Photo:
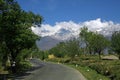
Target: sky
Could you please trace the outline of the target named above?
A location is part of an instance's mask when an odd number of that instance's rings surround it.
[[[56,25],[57,22],[67,22],[72,21],[76,23],[84,22],[85,21],[94,20],[99,18],[103,21],[113,21],[115,23],[120,23],[120,0],[16,0],[20,5],[23,10],[27,11],[31,11],[37,14],[40,14],[44,19],[43,24]]]

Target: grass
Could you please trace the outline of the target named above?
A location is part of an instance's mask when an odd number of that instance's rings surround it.
[[[79,61],[78,61],[75,63],[83,66],[87,66],[94,70],[100,74],[101,74],[108,77],[112,80],[120,80],[120,60],[113,59],[109,60],[111,59],[99,60],[97,56],[93,55],[90,56],[90,55],[85,56],[83,55],[79,58],[83,60]]]
[[[69,66],[71,65],[72,67],[78,70],[89,80],[120,80],[120,60],[114,59],[99,59],[99,56],[97,55],[81,55],[76,57],[74,57],[76,58],[71,60],[71,58],[67,57],[68,58],[64,57],[66,58],[60,58],[48,59],[48,61],[57,62],[65,64],[69,64]],[[75,67],[76,64],[80,66],[79,67]],[[106,56],[106,55],[104,55],[102,56]],[[110,55],[107,55],[107,57],[108,56]],[[87,71],[88,70],[90,71]]]
[[[96,60],[94,61],[98,60],[98,56],[91,56],[93,57],[87,56],[88,57],[84,56],[84,58],[82,55],[82,60],[83,62],[81,62],[80,58],[78,58],[74,61],[70,61],[70,58],[59,58],[49,59],[46,61],[56,62],[54,63],[58,62],[62,63],[66,65],[76,69],[83,74],[84,77],[85,75],[86,79],[91,80],[111,80],[109,78],[101,74],[100,74],[96,71],[92,69],[85,65],[84,66],[85,62],[83,61],[87,61],[85,60],[93,62],[95,62],[90,60]],[[75,64],[78,64],[79,66],[77,68]]]
[[[82,67],[80,66],[76,67],[76,66],[71,64],[67,64],[67,65],[76,69],[82,73],[87,79],[88,80],[111,80],[105,76],[102,75],[97,73],[96,71],[91,69],[92,68],[86,67]]]

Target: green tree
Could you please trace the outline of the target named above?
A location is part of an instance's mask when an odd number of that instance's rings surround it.
[[[80,47],[79,40],[75,39],[72,39],[66,42],[66,48],[65,48],[68,55],[69,57],[70,55],[71,59],[74,59],[75,57],[75,55],[79,55],[80,51]]]
[[[114,52],[115,51],[119,56],[119,60],[120,58],[120,31],[116,31],[118,32],[114,32],[112,35],[111,41],[111,45]]]
[[[18,61],[16,60],[18,55],[21,51],[21,50],[26,49],[30,49],[34,44],[35,46],[35,42],[37,38],[38,40],[38,36],[33,33],[31,29],[31,26],[34,25],[41,24],[42,18],[40,15],[37,15],[31,12],[26,12],[20,8],[19,4],[16,1],[12,0],[0,0],[0,6],[1,4],[0,9],[0,42],[1,46],[4,46],[5,52],[2,52],[2,55],[5,55],[7,59],[8,55],[10,58],[11,64],[11,66],[13,61]]]
[[[60,42],[58,45],[51,49],[49,51],[50,54],[53,54],[58,57],[63,57],[68,56],[72,58],[70,59],[74,59],[75,55],[79,55],[80,51],[79,41],[75,39],[71,39],[71,40],[64,42]]]
[[[94,50],[95,53],[96,51],[99,55],[99,58],[102,58],[100,56],[103,50],[109,47],[110,43],[111,42],[102,35],[97,33],[95,35],[94,33],[92,40],[91,38],[92,42],[92,47]]]
[[[57,57],[64,57],[66,55],[66,51],[65,48],[66,50],[65,46],[66,48],[66,43],[64,42],[60,42],[60,43],[56,45],[56,46],[49,50],[49,53],[52,54],[53,54]]]
[[[96,34],[90,31],[89,32],[87,27],[83,27],[82,29],[81,27],[81,31],[79,35],[80,35],[80,39],[83,45],[84,42],[85,46],[84,47],[86,52],[92,54],[93,50],[93,45],[92,47],[93,43],[93,36]]]
[[[84,27],[81,29],[80,36],[80,37],[83,43],[84,42],[86,45],[85,49],[86,47],[86,49],[90,54],[95,53],[97,52],[99,55],[99,57],[101,53],[105,48],[109,47],[110,43],[108,39],[106,39],[103,35],[99,34],[96,32],[96,33],[89,31],[88,30],[86,27]]]

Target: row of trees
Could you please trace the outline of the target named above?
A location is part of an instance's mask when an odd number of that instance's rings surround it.
[[[20,63],[16,61],[19,61],[17,58],[21,52],[21,51],[25,49],[29,49],[34,46],[35,46],[35,42],[39,37],[34,34],[31,29],[31,26],[41,24],[42,20],[42,17],[39,15],[35,14],[31,12],[26,12],[23,10],[21,8],[17,2],[13,0],[0,0],[0,57],[2,65],[3,66],[5,67],[6,66],[6,62],[9,57],[10,60],[11,66],[13,62],[14,62],[18,63],[16,65]]]
[[[104,50],[110,46],[110,41],[102,35],[97,33],[96,31],[96,33],[94,32],[88,31],[88,28],[84,27],[81,29],[80,36],[80,38],[83,44],[84,42],[86,46],[85,46],[87,53],[91,54],[95,54],[98,53],[99,55],[99,57],[102,52]]]
[[[58,57],[71,56],[69,57],[73,58],[77,55],[80,55],[80,53],[91,54],[98,54],[99,56],[99,58],[101,58],[100,55],[104,53],[105,49],[107,49],[111,50],[116,53],[118,53],[119,57],[120,55],[120,32],[114,32],[112,36],[111,40],[109,40],[101,34],[96,33],[98,32],[93,32],[89,31],[87,27],[83,27],[82,29],[81,27],[80,37],[79,39],[73,39],[69,41],[59,43],[57,46],[49,50],[49,53],[53,54]]]
[[[80,54],[79,41],[80,40],[73,39],[69,40],[71,41],[61,42],[55,47],[54,47],[51,49],[49,51],[50,54],[54,54],[55,56],[60,57],[71,56],[69,57],[74,58],[75,55],[79,55]]]

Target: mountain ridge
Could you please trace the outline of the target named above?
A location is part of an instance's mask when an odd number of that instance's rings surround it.
[[[60,42],[64,41],[69,40],[72,38],[78,38],[79,36],[80,30],[83,26],[87,27],[89,31],[96,32],[105,36],[106,37],[110,38],[111,37],[113,32],[116,31],[120,31],[120,24],[116,24],[111,21],[101,21],[101,19],[97,18],[99,19],[94,20],[86,21],[82,23],[76,23],[72,21],[67,22],[63,22],[55,23],[57,24],[53,26],[46,24],[42,24],[41,27],[35,26],[37,27],[32,27],[33,32],[39,36],[43,37],[41,39],[41,40],[36,42],[37,46],[41,49],[43,50],[47,50],[53,47]]]

